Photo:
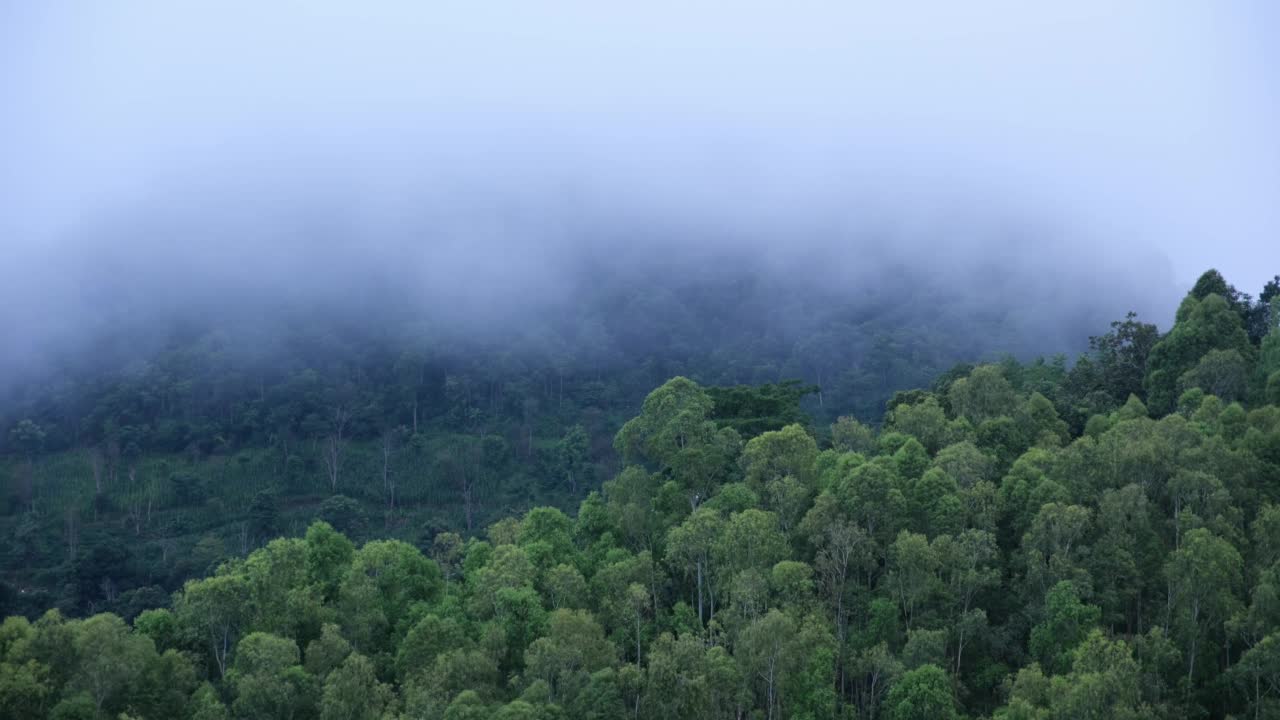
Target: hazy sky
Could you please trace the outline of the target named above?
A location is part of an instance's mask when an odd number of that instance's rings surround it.
[[[55,311],[46,288],[74,286],[107,253],[112,273],[159,273],[147,257],[186,258],[189,273],[241,277],[260,264],[270,282],[286,286],[316,269],[296,260],[322,236],[350,231],[345,250],[403,260],[405,244],[376,239],[406,233],[409,218],[465,215],[469,221],[411,245],[464,263],[496,235],[523,252],[501,254],[497,263],[514,275],[564,240],[558,235],[582,210],[661,222],[688,222],[728,239],[768,229],[772,245],[850,244],[849,263],[870,246],[815,229],[874,223],[926,263],[951,253],[1006,251],[965,236],[1017,226],[1018,252],[1051,254],[1181,292],[1203,268],[1215,266],[1251,294],[1280,269],[1280,7],[1272,2],[987,2],[332,2],[113,2],[7,2],[0,9],[0,241],[7,257],[0,282],[1,316]],[[147,222],[170,214],[186,220],[166,229]],[[279,217],[309,217],[282,230]]]

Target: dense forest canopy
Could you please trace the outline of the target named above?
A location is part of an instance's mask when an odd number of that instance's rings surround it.
[[[957,364],[916,389],[893,391],[878,419],[822,415],[840,394],[798,381],[704,385],[681,375],[661,383],[633,408],[628,395],[645,374],[610,364],[566,378],[517,366],[469,378],[425,354],[354,351],[347,361],[254,377],[202,333],[166,350],[138,373],[63,379],[25,397],[27,416],[7,421],[4,471],[7,476],[5,622],[0,628],[0,716],[71,718],[890,718],[1273,717],[1280,709],[1280,277],[1252,299],[1211,270],[1199,279],[1165,332],[1131,314],[1092,338],[1079,358]]]

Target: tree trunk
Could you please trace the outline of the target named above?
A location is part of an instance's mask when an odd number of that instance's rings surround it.
[[[698,614],[700,625],[704,623],[703,590],[703,575],[702,562],[699,560],[696,564],[697,590],[697,598]]]

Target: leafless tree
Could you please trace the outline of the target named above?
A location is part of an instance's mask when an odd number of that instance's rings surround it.
[[[138,499],[130,502],[127,513],[128,522],[133,526],[136,536],[140,536],[143,512],[141,503]]]
[[[99,447],[93,447],[88,452],[91,464],[95,487],[95,493],[100,495],[103,491],[104,458],[102,451]]]
[[[345,430],[350,417],[350,411],[343,405],[339,404],[332,407],[331,416],[330,431],[324,442],[321,453],[327,472],[332,492],[336,492],[341,464],[346,443]]]
[[[108,603],[114,602],[118,596],[118,588],[115,582],[109,577],[104,576],[100,581],[99,586]]]
[[[68,559],[73,561],[78,554],[79,532],[79,518],[78,511],[73,507],[68,507],[66,515],[66,526],[65,537],[67,545]]]
[[[388,506],[390,510],[394,510],[395,506],[394,494],[395,490],[391,469],[391,460],[394,454],[400,428],[386,428],[382,435],[381,451],[382,457],[382,478],[384,489],[388,499]]]
[[[456,489],[463,503],[467,531],[472,531],[476,500],[476,489],[479,473],[479,463],[473,463],[473,455],[476,454],[471,442],[460,440],[452,443],[450,449],[441,453],[437,459],[438,465]]]

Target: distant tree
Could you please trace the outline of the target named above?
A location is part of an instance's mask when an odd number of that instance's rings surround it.
[[[412,420],[411,431],[415,436],[419,431],[420,410],[426,382],[426,365],[425,360],[421,354],[411,350],[405,350],[396,361],[395,370],[403,395],[409,398],[409,402]]]
[[[709,387],[704,390],[714,405],[710,418],[720,427],[732,428],[747,440],[764,432],[780,430],[785,426],[793,424],[807,425],[809,419],[801,408],[801,399],[820,390],[816,385],[804,385],[800,380],[788,380],[775,384],[767,384],[756,386]]]
[[[268,489],[256,493],[249,509],[249,530],[253,537],[258,539],[272,536],[276,533],[279,514],[277,495]]]
[[[19,496],[23,504],[33,507],[34,497],[34,489],[35,457],[41,450],[45,442],[46,432],[42,427],[29,419],[23,419],[10,429],[9,436],[11,442],[15,449],[25,457],[26,465],[20,472],[20,478]]]
[[[358,502],[351,498],[344,495],[334,495],[325,499],[319,507],[318,518],[343,533],[355,534],[363,530],[365,522],[365,515]]]
[[[347,431],[351,418],[351,411],[343,400],[335,400],[333,404],[328,410],[328,420],[325,434],[321,447],[321,455],[326,471],[331,491],[336,493],[347,444]]]
[[[41,426],[28,418],[20,421],[13,426],[9,431],[10,440],[18,451],[31,462],[35,455],[40,452],[43,447],[47,434]]]
[[[1267,282],[1259,295],[1257,302],[1252,307],[1246,322],[1246,328],[1252,341],[1258,344],[1280,321],[1280,313],[1276,309],[1277,300],[1280,296],[1280,274]]]
[[[557,470],[567,483],[572,494],[577,496],[579,488],[579,482],[587,478],[590,468],[590,439],[581,424],[571,426],[557,444],[556,449],[556,456]]]
[[[976,368],[967,377],[959,379],[952,383],[948,394],[952,410],[955,415],[966,418],[976,425],[988,420],[1012,414],[1016,406],[1017,398],[1013,387],[1005,377],[999,366],[991,365],[984,365]]]
[[[858,452],[863,453],[873,450],[876,446],[875,431],[851,417],[842,416],[831,426],[832,444],[838,450],[844,452]]]
[[[1264,401],[1271,404],[1280,404],[1280,393],[1272,393],[1273,387],[1280,390],[1280,382],[1272,383],[1280,371],[1280,293],[1270,299],[1271,307],[1268,320],[1269,326],[1261,339],[1259,357],[1253,380]]]
[[[387,499],[388,509],[395,510],[396,479],[392,467],[392,462],[398,449],[409,436],[409,430],[403,426],[387,427],[382,431],[380,440],[381,476],[384,493]]]

